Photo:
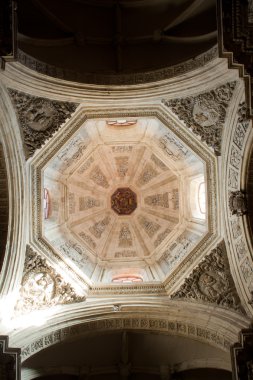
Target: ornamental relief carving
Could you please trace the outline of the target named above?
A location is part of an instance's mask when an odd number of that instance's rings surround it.
[[[149,163],[147,163],[142,170],[142,171],[139,176],[137,182],[136,181],[137,186],[141,187],[145,185],[151,181],[154,178],[159,175],[159,172]]]
[[[145,232],[151,240],[154,236],[158,231],[161,227],[159,224],[150,220],[143,215],[139,215],[137,218],[140,225]]]
[[[109,184],[106,178],[106,177],[100,168],[101,167],[95,166],[90,173],[89,178],[96,184],[101,187],[105,188],[105,189],[109,188]]]
[[[24,267],[23,277],[20,290],[20,297],[15,308],[17,314],[27,313],[31,311],[45,308],[60,304],[67,304],[77,302],[81,302],[85,300],[85,298],[77,295],[71,285],[65,282],[60,275],[56,273],[56,271],[45,262],[47,261],[33,251],[31,247],[27,246],[26,257]]]
[[[74,112],[78,106],[78,104],[66,102],[57,101],[39,97],[32,96],[12,89],[8,89],[9,94],[16,109],[24,141],[26,158],[31,157],[37,149],[39,149],[60,127]]]
[[[230,193],[229,202],[229,207],[232,215],[236,214],[237,216],[241,216],[245,214],[247,211],[246,194],[241,191],[235,191]]]
[[[133,241],[132,236],[128,223],[122,223],[120,227],[119,237],[118,246],[122,248],[126,248],[134,246],[133,245]]]
[[[127,156],[121,156],[119,157],[115,157],[115,159],[117,170],[118,175],[121,179],[125,177],[128,171],[129,157]]]
[[[208,146],[212,147],[217,155],[221,155],[221,146],[223,125],[225,121],[227,109],[232,98],[234,90],[236,86],[236,81],[228,83],[208,92],[193,96],[188,97],[162,101],[164,105],[172,109],[172,110],[179,118],[185,122],[186,126],[192,130],[196,135],[200,136],[202,140],[206,142]]]
[[[243,309],[232,278],[229,268],[226,251],[225,243],[223,241],[201,262],[188,278],[186,278],[184,284],[170,297],[173,299],[181,299],[181,298],[206,302],[210,303],[214,303],[220,306],[233,309],[244,314],[245,313]]]
[[[101,220],[93,224],[89,229],[90,232],[95,238],[100,239],[109,224],[111,220],[111,218],[108,214],[106,217]]]
[[[169,203],[168,192],[164,193],[151,195],[144,198],[144,202],[146,205],[154,207],[159,206],[165,208],[169,208]]]

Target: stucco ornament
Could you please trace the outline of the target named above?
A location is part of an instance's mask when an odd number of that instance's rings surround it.
[[[212,250],[210,254],[201,262],[188,278],[186,278],[184,284],[170,297],[173,299],[178,299],[182,298],[213,303],[227,308],[231,308],[237,311],[244,313],[241,303],[236,291],[232,277],[230,273],[229,266],[227,259],[225,244],[223,241],[216,249]]]
[[[27,249],[22,282],[20,290],[20,298],[16,306],[17,313],[27,313],[27,312],[52,306],[58,304],[65,304],[84,301],[85,298],[77,295],[72,287],[62,279],[60,275],[56,273],[54,269],[47,264],[45,259],[42,258],[28,246]]]
[[[232,98],[234,90],[236,86],[236,81],[230,82],[208,92],[197,95],[184,98],[180,98],[169,100],[163,99],[162,101],[166,106],[171,108],[174,113],[182,120],[183,120],[188,128],[192,129],[193,133],[201,137],[202,140],[206,142],[208,146],[212,147],[217,155],[221,154],[222,131],[226,116],[227,109]]]
[[[233,191],[235,192],[231,192],[229,200],[229,207],[232,214],[232,215],[236,214],[237,216],[241,216],[245,214],[247,211],[246,197],[244,193],[241,191]]]
[[[23,136],[24,141],[26,158],[28,158],[33,155],[35,151],[41,147],[59,128],[71,115],[77,108],[78,104],[58,101],[33,96],[8,88],[9,94],[16,109],[18,118]]]

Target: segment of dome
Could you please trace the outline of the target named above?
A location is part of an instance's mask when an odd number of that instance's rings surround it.
[[[44,212],[43,236],[52,249],[81,273],[94,281],[110,282],[117,278],[140,278],[144,281],[158,281],[168,276],[206,234],[207,230],[206,180],[205,167],[201,159],[194,153],[168,128],[157,119],[140,117],[135,121],[127,120],[124,124],[108,120],[93,119],[85,121],[77,131],[59,149],[52,159],[44,166],[42,179],[47,208]]]

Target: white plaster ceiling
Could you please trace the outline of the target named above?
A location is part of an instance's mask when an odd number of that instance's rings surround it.
[[[43,220],[43,235],[52,248],[73,266],[77,271],[95,282],[142,281],[160,281],[180,263],[207,232],[206,203],[205,165],[199,157],[195,154],[166,127],[155,118],[134,118],[127,120],[87,120],[56,153],[43,169],[42,184],[42,197],[46,197],[41,212]],[[120,189],[130,189],[134,199],[126,200],[125,194],[115,201],[122,207],[137,202],[129,214],[120,214],[112,208],[112,197]],[[199,194],[199,184],[202,183],[202,193]],[[167,250],[167,262],[163,257]]]

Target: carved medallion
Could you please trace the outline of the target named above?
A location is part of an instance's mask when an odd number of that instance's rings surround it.
[[[241,216],[245,214],[247,211],[246,198],[245,194],[241,191],[233,191],[235,192],[231,192],[229,200],[229,207],[232,214],[232,215],[236,214],[237,216]]]
[[[57,304],[65,304],[84,301],[86,299],[82,296],[78,296],[68,282],[67,284],[56,271],[46,263],[46,260],[41,257],[28,246],[27,249],[22,282],[20,290],[20,296],[16,306],[16,312],[19,314],[26,313],[31,311],[53,306]]]
[[[8,89],[10,95],[13,103],[15,106],[24,141],[26,158],[30,157],[34,154],[35,150],[40,148],[60,127],[65,122],[67,118],[70,118],[72,113],[76,110],[78,104],[67,102],[63,102],[44,98],[36,97],[12,89]]]
[[[111,206],[114,211],[119,215],[129,215],[136,209],[137,205],[137,198],[135,193],[129,188],[118,188],[113,194],[111,197]]]
[[[233,309],[244,314],[244,312],[231,275],[227,258],[225,243],[221,242],[216,249],[212,250],[210,254],[205,258],[185,281],[179,290],[172,294],[171,299],[178,299],[183,298],[185,299],[202,301],[216,304],[224,307]]]

